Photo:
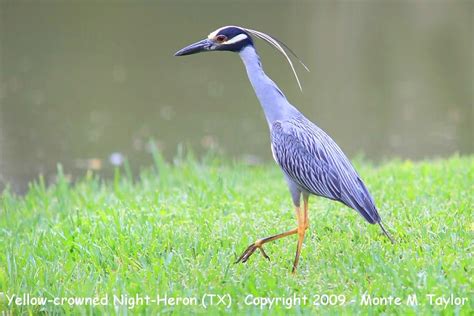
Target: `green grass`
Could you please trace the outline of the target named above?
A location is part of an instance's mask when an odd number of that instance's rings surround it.
[[[6,191],[0,197],[0,293],[0,310],[27,313],[50,312],[90,314],[94,312],[127,313],[127,306],[113,306],[113,295],[187,297],[202,298],[205,293],[228,294],[232,301],[230,308],[175,305],[138,304],[128,313],[220,313],[239,311],[248,314],[284,314],[289,311],[283,305],[262,308],[245,304],[246,297],[308,297],[307,306],[294,306],[289,310],[297,314],[433,314],[471,314],[474,308],[473,280],[474,190],[474,156],[420,162],[392,161],[376,166],[357,161],[356,166],[377,201],[383,221],[398,241],[394,246],[381,233],[377,226],[369,225],[355,212],[338,203],[317,197],[310,198],[310,227],[304,243],[298,274],[294,277],[290,272],[296,245],[296,237],[292,236],[267,244],[265,250],[272,259],[269,263],[258,252],[245,264],[232,264],[238,256],[254,240],[296,227],[296,221],[289,194],[277,165],[251,166],[211,159],[199,164],[193,158],[177,160],[171,167],[155,154],[155,167],[141,172],[138,180],[132,181],[130,173],[117,170],[114,180],[105,181],[91,174],[71,186],[59,170],[57,183],[47,188],[41,179],[32,185],[25,196],[16,196]],[[27,294],[51,299],[55,297],[109,297],[109,305],[95,307],[46,304],[42,306],[8,306],[7,296]],[[402,305],[360,306],[363,293],[381,297],[397,296],[403,299]],[[462,306],[445,306],[430,305],[426,294],[463,297],[469,300]],[[343,306],[311,305],[319,294],[347,301]],[[405,300],[411,294],[417,294],[418,306],[408,306]]]

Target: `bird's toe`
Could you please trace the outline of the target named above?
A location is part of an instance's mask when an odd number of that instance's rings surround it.
[[[258,248],[265,259],[270,260],[270,258],[263,249],[262,245],[260,241],[257,241],[246,248],[246,249],[242,254],[237,260],[235,263],[240,263],[240,262],[244,263],[248,261],[248,260]]]
[[[259,249],[264,258],[270,261],[270,257],[267,255],[262,246],[260,246]]]

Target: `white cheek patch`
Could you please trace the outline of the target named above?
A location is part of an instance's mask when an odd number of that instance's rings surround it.
[[[238,35],[227,41],[223,43],[223,44],[227,45],[236,43],[244,40],[248,38],[249,37],[245,34],[238,34]]]

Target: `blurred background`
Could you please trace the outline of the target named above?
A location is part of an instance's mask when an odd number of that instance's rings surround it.
[[[360,154],[375,162],[395,157],[413,159],[444,157],[457,153],[472,154],[474,147],[473,93],[474,89],[474,1],[194,1],[188,0],[166,1],[46,1],[0,0],[0,191],[8,184],[14,192],[24,192],[28,182],[42,173],[47,180],[52,180],[59,162],[72,177],[82,175],[89,169],[108,175],[127,158],[134,171],[151,163],[148,140],[152,138],[168,160],[175,156],[179,143],[190,147],[199,155],[213,149],[228,157],[254,163],[264,163],[271,160],[268,127],[239,57],[230,53],[211,53],[179,58],[173,56],[174,52],[186,45],[206,37],[208,33],[223,25],[240,25],[266,32],[286,42],[312,70],[309,74],[297,65],[304,88],[301,94],[284,58],[261,41],[256,42],[266,73],[279,85],[290,101],[318,125],[327,131],[350,157]]]

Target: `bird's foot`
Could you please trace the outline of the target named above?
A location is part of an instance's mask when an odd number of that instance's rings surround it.
[[[240,262],[244,263],[247,262],[251,255],[252,255],[258,248],[265,259],[270,260],[270,258],[265,252],[263,248],[263,244],[262,240],[257,240],[256,242],[252,244],[248,247],[246,249],[243,253],[238,259],[235,263],[239,263]]]

